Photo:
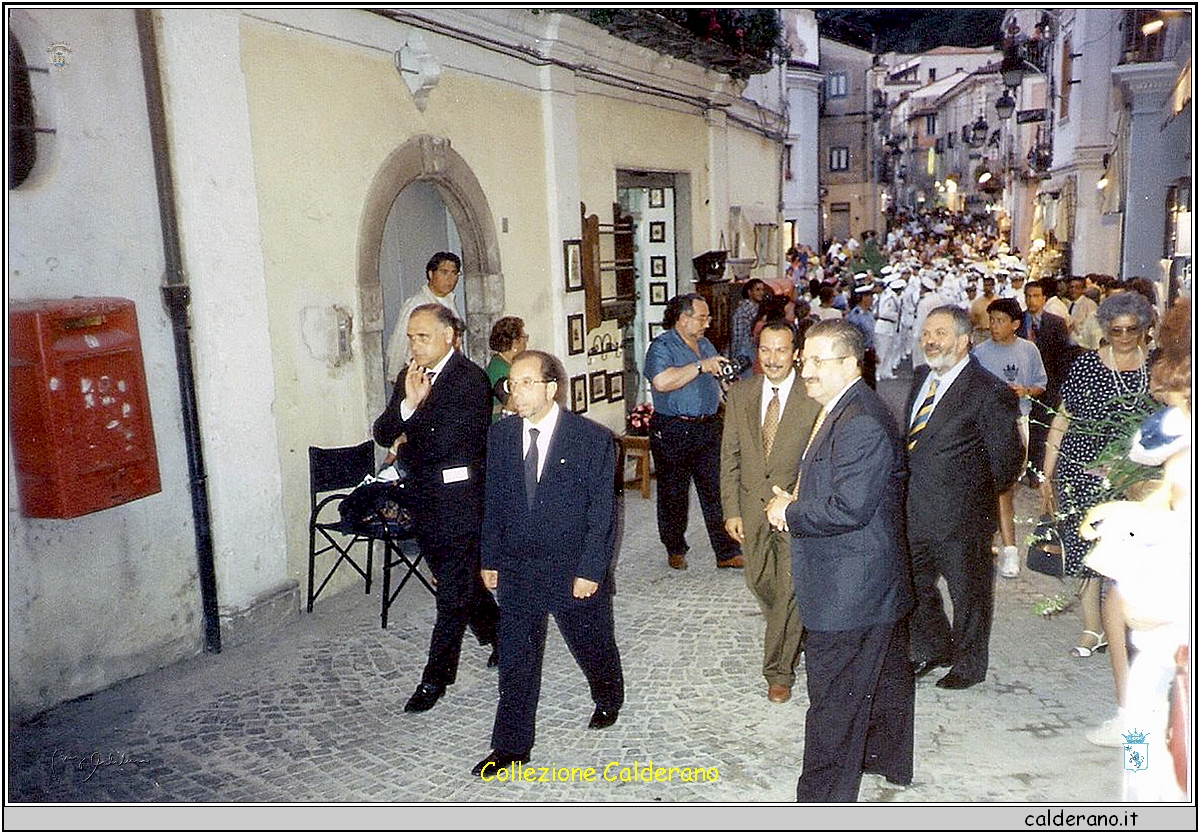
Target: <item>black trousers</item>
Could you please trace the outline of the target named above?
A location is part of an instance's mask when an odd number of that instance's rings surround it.
[[[455,683],[464,632],[469,626],[481,644],[494,644],[499,613],[495,600],[482,583],[477,538],[456,540],[420,540],[422,551],[437,581],[436,604],[436,618],[431,637],[429,655],[421,682],[445,686]]]
[[[797,783],[797,802],[856,802],[863,772],[880,773],[896,784],[910,784],[913,773],[915,687],[907,652],[909,639],[906,621],[902,620],[857,630],[827,632],[809,631],[806,650],[807,688],[810,705],[806,714],[803,769]]]
[[[971,538],[933,543],[910,541],[916,607],[910,621],[912,636],[912,658],[916,660],[949,659],[957,675],[976,682],[984,680],[989,660],[989,642],[993,616],[994,596],[993,558],[990,547],[992,532]],[[947,618],[941,593],[937,585],[939,575],[945,577],[953,607],[953,625]]]
[[[654,463],[657,482],[657,521],[660,538],[669,555],[684,555],[689,549],[685,536],[688,520],[689,486],[694,480],[709,538],[717,561],[728,559],[741,552],[738,544],[726,533],[720,502],[720,451],[722,424],[720,420],[698,423],[656,414],[651,418],[650,448]]]
[[[506,575],[502,573],[499,580],[501,600],[499,628],[499,698],[492,736],[492,750],[515,755],[528,753],[533,746],[549,613],[545,608],[524,604],[527,600],[505,592]],[[591,696],[597,707],[616,711],[623,705],[624,687],[620,656],[615,642],[611,594],[601,592],[584,602],[553,613],[558,629],[589,684]]]

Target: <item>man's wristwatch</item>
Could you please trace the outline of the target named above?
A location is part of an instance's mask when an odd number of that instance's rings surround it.
[[[702,375],[703,373],[702,362],[698,361],[696,365],[698,375]]]

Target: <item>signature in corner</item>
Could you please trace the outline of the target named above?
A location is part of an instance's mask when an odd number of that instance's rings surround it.
[[[120,752],[105,755],[98,751],[83,756],[64,752],[60,748],[56,748],[51,755],[54,760],[68,763],[75,771],[88,773],[83,781],[86,782],[102,768],[107,767],[122,767],[126,765],[149,764],[149,759],[135,758],[126,753]]]

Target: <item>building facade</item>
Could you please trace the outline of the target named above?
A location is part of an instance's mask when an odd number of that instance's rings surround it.
[[[1192,141],[1191,89],[1193,20],[1188,10],[1090,9],[1014,9],[1005,18],[1006,63],[1023,71],[1013,74],[1017,121],[1036,124],[1036,131],[1014,129],[1015,146],[1007,199],[1014,216],[1014,245],[1036,251],[1035,263],[1045,272],[1084,275],[1092,273],[1152,279],[1159,287],[1160,303],[1183,282],[1190,286]],[[1030,181],[1038,183],[1032,196],[1019,185]]]
[[[820,134],[818,161],[821,184],[823,239],[844,241],[852,236],[861,241],[866,230],[883,231],[882,192],[875,173],[877,143],[873,118],[874,92],[872,85],[873,56],[870,52],[829,38],[822,38],[820,69],[822,76]]]

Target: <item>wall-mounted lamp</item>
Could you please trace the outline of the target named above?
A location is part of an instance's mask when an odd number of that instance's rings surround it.
[[[1141,27],[1141,31],[1142,35],[1148,37],[1157,33],[1162,30],[1165,24],[1164,20],[1161,18],[1157,18],[1144,23]]]
[[[1006,88],[1015,89],[1021,85],[1025,72],[1023,59],[1017,46],[1013,45],[1006,49],[1001,63],[1000,71],[1003,84]]]
[[[977,147],[983,144],[987,137],[988,133],[988,124],[982,115],[972,124],[969,143],[973,147]]]
[[[1008,90],[1006,89],[1000,98],[996,101],[995,108],[999,119],[1004,120],[1010,118],[1015,109],[1016,104],[1015,100]]]
[[[1102,191],[1108,186],[1110,182],[1108,174],[1111,158],[1111,154],[1105,153],[1103,157],[1103,162],[1104,170],[1101,177],[1097,182],[1097,189]]]

